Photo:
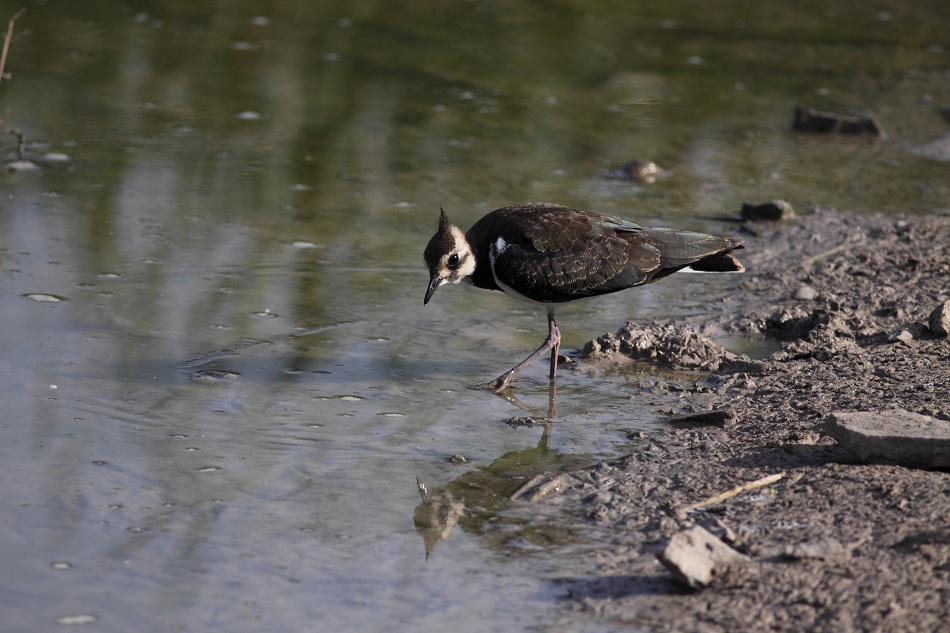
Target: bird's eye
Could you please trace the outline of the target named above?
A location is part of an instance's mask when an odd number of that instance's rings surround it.
[[[460,261],[459,255],[457,253],[453,253],[448,260],[448,265],[453,268],[458,266]]]

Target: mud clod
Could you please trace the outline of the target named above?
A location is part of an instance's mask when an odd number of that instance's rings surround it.
[[[581,356],[586,359],[595,358],[611,360],[625,359],[650,362],[662,367],[674,369],[711,371],[720,368],[724,363],[738,359],[737,355],[729,352],[710,338],[689,327],[674,324],[641,326],[633,322],[629,322],[615,334],[607,334],[587,343],[583,349]]]
[[[717,574],[721,574],[724,568],[747,563],[750,559],[732,548],[701,526],[695,526],[679,532],[672,537],[664,549],[657,554],[657,558],[674,576],[678,581],[693,589],[703,588],[711,583]]]

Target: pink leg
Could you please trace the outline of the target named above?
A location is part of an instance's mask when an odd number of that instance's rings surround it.
[[[475,389],[486,389],[498,392],[502,391],[508,387],[518,373],[550,350],[552,352],[551,361],[550,379],[554,381],[556,371],[557,359],[560,343],[560,333],[555,323],[553,310],[549,310],[548,315],[549,332],[547,337],[538,349],[523,361],[494,380],[471,386]]]

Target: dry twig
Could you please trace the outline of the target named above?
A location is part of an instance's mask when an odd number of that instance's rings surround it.
[[[0,54],[0,82],[4,78],[10,78],[5,72],[5,66],[13,31],[15,21],[27,10],[24,6],[10,18],[4,40],[2,51]],[[0,124],[8,133],[17,137],[18,141],[17,151],[19,160],[23,160],[23,155],[25,143],[25,137],[21,131],[9,125],[0,118]]]
[[[731,498],[743,493],[762,487],[767,486],[778,481],[784,477],[786,473],[782,471],[735,487],[729,490],[706,499],[681,508],[680,512],[685,513],[705,506],[714,504]]]

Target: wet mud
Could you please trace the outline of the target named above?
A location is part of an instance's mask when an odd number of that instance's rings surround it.
[[[558,494],[549,494],[535,503],[557,508],[597,536],[589,556],[589,576],[556,579],[564,607],[609,622],[625,622],[653,631],[946,631],[950,600],[950,472],[891,463],[861,463],[825,431],[830,414],[841,411],[912,412],[950,421],[950,339],[930,327],[932,311],[950,297],[950,216],[906,217],[850,214],[828,209],[814,209],[787,222],[754,224],[742,258],[748,269],[716,317],[653,325],[640,323],[588,343],[579,370],[637,360],[679,369],[706,370],[682,390],[676,404],[659,413],[669,418],[667,430],[639,435],[629,455],[558,476]],[[742,555],[746,562],[717,569],[708,587],[690,590],[656,559],[673,536],[694,525],[701,525]],[[761,360],[717,350],[715,338],[737,333],[778,338],[782,349]],[[712,502],[718,493],[780,473],[776,482]],[[643,379],[642,390],[664,388],[654,380]]]

